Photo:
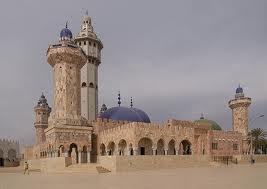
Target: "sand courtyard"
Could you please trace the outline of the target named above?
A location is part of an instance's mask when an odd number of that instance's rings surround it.
[[[267,184],[267,163],[257,163],[254,165],[234,165],[224,166],[202,167],[181,168],[169,170],[143,171],[127,173],[121,173],[95,174],[75,173],[53,174],[43,174],[39,172],[31,172],[30,175],[23,175],[20,169],[0,169],[0,189],[17,189],[36,188],[40,189],[45,188],[55,188],[59,189],[78,188],[125,189],[146,189],[151,188],[155,189],[182,188],[190,189],[197,188],[209,189],[214,188],[240,189],[259,188],[266,188]]]

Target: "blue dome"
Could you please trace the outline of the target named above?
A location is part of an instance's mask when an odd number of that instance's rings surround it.
[[[66,27],[67,28],[63,28],[60,33],[60,38],[64,40],[65,39],[72,39],[73,35],[72,37],[72,32]]]
[[[236,90],[236,92],[237,94],[242,93],[243,93],[243,89],[240,85]]]
[[[143,111],[139,109],[135,108],[130,108],[124,107],[118,106],[120,107],[114,107],[109,109],[102,113],[99,117],[102,118],[110,119],[112,120],[136,122],[141,122],[150,123],[150,120],[147,114]]]

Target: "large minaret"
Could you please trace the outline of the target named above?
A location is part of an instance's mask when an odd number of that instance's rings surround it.
[[[48,118],[50,114],[51,110],[44,95],[42,94],[37,104],[34,108],[35,114],[35,120],[34,125],[36,129],[36,144],[38,145],[43,143],[46,141],[45,134],[44,130],[48,127]]]
[[[86,64],[82,67],[81,72],[81,112],[82,116],[86,118],[90,121],[92,121],[96,119],[98,112],[98,67],[101,62],[101,51],[103,47],[102,43],[95,33],[91,22],[91,18],[86,14],[82,21],[81,30],[75,39],[75,43],[80,47],[81,47],[86,55],[87,61],[86,59]]]
[[[235,99],[230,100],[228,104],[229,104],[229,106],[232,110],[232,123],[233,131],[236,131],[240,133],[244,136],[247,136],[248,132],[248,125],[249,121],[248,114],[248,109],[251,103],[251,98],[245,97],[243,90],[240,86],[236,89]]]
[[[66,157],[71,155],[73,163],[82,162],[82,153],[90,152],[91,144],[92,127],[88,124],[88,120],[81,116],[81,69],[87,61],[87,58],[82,49],[76,45],[72,37],[72,32],[68,29],[66,24],[66,28],[62,29],[60,33],[60,41],[54,45],[50,45],[47,51],[47,60],[53,69],[53,106],[51,114],[48,121],[48,128],[45,130],[46,140],[50,147],[50,151],[49,153],[52,157],[58,155],[60,150],[60,156],[64,152]]]

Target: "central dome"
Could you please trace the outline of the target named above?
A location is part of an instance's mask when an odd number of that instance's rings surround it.
[[[201,125],[205,125],[209,126],[212,130],[222,130],[218,123],[215,122],[215,121],[202,118],[200,118],[200,119],[195,121],[195,123],[197,123]]]
[[[108,108],[105,112],[101,113],[99,117],[102,118],[114,120],[123,121],[137,122],[141,122],[150,123],[150,120],[147,114],[143,111],[139,109],[135,108],[131,108],[119,106],[120,107],[113,107],[109,109]]]

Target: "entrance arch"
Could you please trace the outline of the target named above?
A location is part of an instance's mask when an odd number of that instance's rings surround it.
[[[9,151],[8,149],[8,159],[11,161],[15,161],[16,159],[16,151],[14,149],[10,149]]]
[[[174,139],[170,140],[170,142],[168,144],[168,155],[175,155],[176,154],[175,145],[175,140]]]
[[[119,156],[120,154],[122,156],[126,154],[126,150],[127,144],[125,140],[123,139],[121,140],[120,141],[118,145],[119,152]]]
[[[70,146],[69,153],[69,158],[70,156],[72,160],[72,164],[77,164],[78,162],[78,148],[76,144],[74,143],[73,142]]]
[[[164,144],[165,146],[164,141],[163,139],[159,139],[157,143],[157,148],[156,155],[164,155]]]
[[[82,155],[81,159],[81,163],[89,163],[91,162],[87,162],[87,146],[83,146],[81,155]]]
[[[114,155],[115,148],[115,144],[112,140],[112,142],[109,142],[108,147],[107,145],[108,155],[112,156],[110,155]]]
[[[191,145],[190,141],[186,140],[182,140],[184,141],[181,141],[179,148],[181,151],[183,155],[191,155],[192,153],[191,149]]]
[[[151,155],[153,154],[152,147],[152,140],[149,138],[143,137],[145,138],[141,138],[138,143],[139,155]]]
[[[102,143],[100,146],[100,155],[102,156],[106,155],[106,148],[104,144]]]

